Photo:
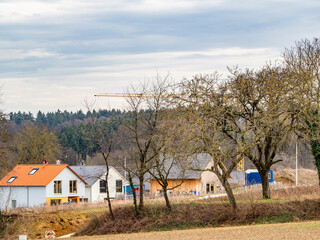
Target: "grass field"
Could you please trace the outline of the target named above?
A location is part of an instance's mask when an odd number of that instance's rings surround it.
[[[309,221],[306,222],[274,224],[252,225],[248,226],[230,227],[208,228],[181,230],[154,232],[124,234],[110,235],[92,236],[76,237],[71,240],[86,240],[84,239],[93,240],[143,240],[206,240],[210,239],[215,240],[222,240],[220,239],[229,240],[257,240],[261,239],[266,240],[274,240],[278,239],[285,240],[301,240],[305,239],[312,240],[320,240],[320,221]]]

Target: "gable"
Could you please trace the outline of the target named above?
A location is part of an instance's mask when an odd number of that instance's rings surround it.
[[[96,181],[102,178],[106,173],[106,167],[101,165],[102,166],[70,166],[71,169],[79,175],[87,182],[89,186],[93,185]]]

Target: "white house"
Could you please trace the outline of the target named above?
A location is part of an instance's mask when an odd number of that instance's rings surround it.
[[[88,183],[66,164],[45,164],[41,165],[18,165],[0,181],[0,209],[14,208],[19,207],[32,207],[42,205],[53,205],[71,202],[79,203],[80,199],[85,197],[85,185]]]
[[[106,186],[106,166],[82,166],[71,166],[72,169],[85,180],[88,184],[86,187],[84,201],[92,202],[96,202],[103,201],[107,199]],[[114,167],[109,167],[108,185],[109,189],[110,198],[114,199],[123,195],[124,193],[124,187],[130,184]]]

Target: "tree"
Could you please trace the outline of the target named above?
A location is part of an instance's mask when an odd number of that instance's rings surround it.
[[[212,171],[219,179],[227,194],[231,206],[234,211],[237,207],[236,201],[228,180],[228,178],[240,159],[236,157],[237,154],[236,147],[242,136],[236,132],[235,124],[238,120],[235,118],[231,120],[228,116],[233,114],[233,109],[230,105],[226,85],[219,83],[219,74],[215,73],[211,75],[200,75],[196,76],[190,80],[186,79],[180,83],[180,91],[184,93],[188,98],[178,97],[178,110],[181,116],[185,119],[185,123],[180,125],[184,128],[184,139],[187,144],[185,151],[190,153],[187,155],[193,155],[197,153],[206,153],[210,155],[212,159],[213,167],[208,170],[202,169],[198,167],[196,162],[190,163],[190,167],[194,170],[203,171]],[[230,140],[229,136],[233,136],[234,143]]]
[[[228,125],[222,131],[242,149],[245,155],[256,167],[261,177],[263,198],[270,198],[270,192],[268,174],[271,167],[282,160],[277,157],[277,152],[283,145],[289,134],[293,132],[297,125],[297,119],[301,111],[297,106],[295,100],[295,90],[296,82],[284,66],[267,64],[258,71],[248,70],[242,71],[236,68],[230,70],[231,74],[228,84],[229,107],[233,109],[226,116],[229,122],[233,123],[232,131],[230,133]],[[239,134],[241,138],[239,142],[238,138]],[[233,135],[235,131],[237,135]]]
[[[128,111],[129,118],[124,123],[125,128],[126,126],[128,138],[126,139],[129,143],[131,151],[130,156],[128,156],[128,161],[132,168],[132,172],[139,180],[139,210],[141,211],[144,207],[144,186],[145,174],[148,172],[151,162],[156,156],[155,152],[152,151],[152,146],[156,140],[155,136],[157,132],[159,124],[164,115],[163,115],[166,104],[164,96],[166,94],[168,82],[168,75],[163,79],[157,76],[155,82],[149,85],[146,83],[141,85],[139,89],[132,87],[130,93],[136,94],[126,98],[126,100],[129,106],[129,113]],[[137,94],[141,94],[141,96],[137,96]]]
[[[110,215],[112,220],[116,219],[115,218],[112,207],[111,203],[109,187],[109,171],[110,167],[109,163],[109,159],[113,145],[113,143],[110,129],[106,128],[100,123],[98,122],[97,115],[96,111],[93,111],[93,107],[94,103],[90,104],[89,102],[85,101],[85,103],[89,113],[91,114],[90,118],[90,122],[86,125],[86,131],[88,138],[88,139],[92,144],[92,146],[98,146],[100,152],[103,158],[106,168],[105,180],[108,206]]]
[[[173,109],[165,109],[162,114],[164,115],[158,125],[156,133],[154,135],[154,140],[151,145],[151,151],[154,158],[149,162],[148,172],[158,183],[162,187],[163,193],[167,208],[171,211],[172,207],[169,198],[168,192],[180,186],[184,183],[185,179],[185,173],[188,168],[186,159],[186,155],[182,153],[184,146],[185,139],[182,138],[180,123],[178,116],[179,114]],[[169,185],[169,180],[173,175],[176,179],[176,173],[179,173],[178,179],[181,181],[173,182]]]
[[[296,80],[296,91],[297,93],[295,97],[296,103],[302,110],[299,132],[298,134],[302,134],[307,139],[309,139],[313,155],[315,159],[315,165],[318,171],[319,185],[320,183],[320,117],[319,113],[320,109],[320,38],[315,38],[311,41],[307,39],[298,41],[294,47],[285,49],[282,55],[285,63],[288,69]]]
[[[54,132],[50,130],[45,126],[38,126],[33,123],[28,124],[24,124],[24,125],[20,132],[16,133],[15,140],[15,146],[14,148],[18,155],[18,159],[17,159],[19,163],[38,163],[38,164],[42,163],[42,160],[45,159],[50,163],[54,163],[57,158],[61,154],[60,146],[58,142],[58,139]]]

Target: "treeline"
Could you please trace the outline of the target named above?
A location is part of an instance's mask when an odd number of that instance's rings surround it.
[[[70,164],[78,164],[83,160],[87,160],[87,156],[94,157],[98,150],[97,145],[92,144],[88,136],[88,129],[90,129],[92,124],[90,120],[93,116],[98,120],[99,127],[104,129],[105,132],[109,132],[116,129],[118,125],[122,122],[122,119],[128,116],[127,112],[116,109],[110,110],[97,110],[88,111],[85,113],[81,110],[74,112],[62,111],[58,110],[55,112],[50,112],[46,113],[39,111],[35,118],[31,112],[12,112],[9,114],[10,118],[11,132],[19,134],[20,132],[24,131],[32,126],[33,131],[26,131],[26,140],[23,142],[29,142],[27,139],[33,138],[34,132],[40,133],[42,128],[47,128],[47,131],[53,132],[57,137],[59,145],[61,149],[61,153],[59,157],[64,162]],[[36,147],[30,145],[30,149]],[[17,152],[15,148],[13,148],[14,152]],[[40,135],[35,137],[40,138]],[[39,130],[37,132],[34,128]],[[29,148],[25,146],[24,148]]]
[[[101,110],[97,111],[93,110],[93,112],[88,111],[85,113],[81,110],[74,112],[69,112],[65,110],[63,112],[59,110],[55,112],[48,112],[46,113],[39,111],[35,118],[31,112],[22,112],[20,111],[16,112],[12,112],[9,114],[10,120],[14,122],[20,126],[24,121],[33,121],[40,124],[44,124],[49,126],[54,127],[61,124],[65,122],[76,120],[83,120],[90,117],[93,114],[99,118],[104,117],[108,118],[114,116],[121,115],[122,111],[118,109],[114,109],[110,110]]]
[[[58,131],[58,137],[64,153],[66,153],[68,149],[73,151],[77,155],[73,156],[62,154],[61,159],[65,162],[71,164],[75,164],[82,160],[86,161],[88,156],[93,157],[98,151],[99,153],[99,148],[97,144],[93,143],[88,133],[93,127],[93,123],[90,121],[83,121],[79,124],[73,124],[65,126]],[[122,122],[127,116],[124,112],[122,114],[115,116],[113,115],[110,119],[105,118],[101,118],[96,124],[99,129],[102,129],[102,133],[108,134],[113,131],[115,131]],[[106,137],[105,135],[100,137]]]

